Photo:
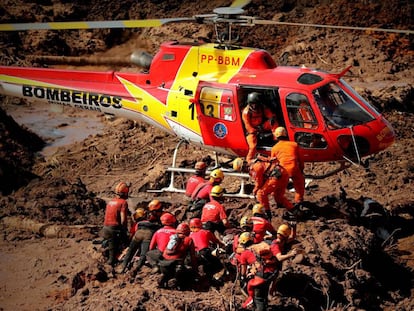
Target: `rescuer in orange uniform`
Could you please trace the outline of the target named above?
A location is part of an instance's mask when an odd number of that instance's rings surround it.
[[[295,190],[295,211],[300,205],[304,199],[305,184],[305,180],[303,172],[304,168],[304,163],[299,153],[299,148],[297,143],[289,140],[286,129],[283,127],[278,127],[274,132],[274,137],[277,141],[275,145],[271,148],[271,159],[276,158],[279,162],[282,167],[286,170],[290,178],[292,179]]]
[[[127,235],[128,217],[128,205],[127,201],[129,193],[129,186],[125,182],[121,182],[116,185],[115,190],[116,197],[112,199],[107,203],[105,213],[103,232],[103,236],[108,242],[108,251],[109,251],[107,264],[114,266],[116,262],[116,255],[120,250],[121,244],[127,241],[128,237]]]
[[[288,211],[293,209],[293,204],[286,198],[285,193],[289,180],[289,176],[286,170],[280,165],[276,159],[274,160],[258,159],[251,167],[249,173],[252,178],[255,182],[255,186],[253,192],[259,202],[263,205],[269,220],[271,220],[271,213],[269,201],[269,195],[273,194],[275,202],[277,203],[278,207],[285,207]]]
[[[261,133],[266,132],[273,131],[278,125],[275,116],[270,109],[260,104],[260,94],[256,92],[251,92],[253,93],[248,94],[247,101],[247,106],[243,110],[242,117],[247,134],[246,138],[249,149],[248,153],[246,157],[246,162],[248,163],[255,157],[256,153],[257,139],[258,141],[257,135]]]

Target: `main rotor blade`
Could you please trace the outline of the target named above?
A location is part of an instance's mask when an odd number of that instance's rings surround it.
[[[332,29],[351,30],[368,31],[381,32],[388,32],[395,33],[410,34],[414,34],[414,30],[389,29],[382,28],[360,27],[347,26],[335,25],[311,24],[302,23],[284,22],[275,21],[269,20],[259,20],[253,19],[251,24],[268,25],[278,25],[297,26],[301,26],[319,28],[328,28]]]
[[[250,0],[234,0],[232,4],[231,3],[230,7],[237,8],[242,8],[247,5],[252,1]]]
[[[158,27],[168,23],[194,21],[194,18],[170,18],[158,19],[136,20],[103,21],[87,21],[65,22],[34,23],[20,23],[0,24],[0,31],[15,31],[38,30],[57,30],[80,29],[92,29],[115,28],[135,28]]]

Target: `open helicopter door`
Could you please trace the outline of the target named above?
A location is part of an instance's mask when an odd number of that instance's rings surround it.
[[[290,139],[298,143],[301,150],[301,156],[305,162],[310,162],[326,161],[334,155],[337,151],[335,145],[332,141],[322,116],[317,112],[317,107],[307,95],[296,90],[283,89],[280,93],[281,98],[283,103],[282,107],[285,118],[286,126]],[[314,179],[321,179],[332,175],[346,168],[345,162],[341,162],[340,167],[324,175],[317,176],[313,175],[307,175],[306,177]],[[316,161],[312,161],[312,159],[317,159]]]
[[[239,110],[239,106],[237,100],[237,90],[235,86],[209,82],[200,82],[195,96],[194,103],[197,113],[204,144],[208,147],[214,147],[215,150],[220,149],[224,153],[237,155],[248,149],[245,137]]]

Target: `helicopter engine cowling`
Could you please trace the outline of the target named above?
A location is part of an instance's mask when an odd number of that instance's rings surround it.
[[[131,54],[130,59],[133,64],[134,64],[147,70],[149,70],[153,57],[152,55],[147,52],[143,51],[135,51]]]

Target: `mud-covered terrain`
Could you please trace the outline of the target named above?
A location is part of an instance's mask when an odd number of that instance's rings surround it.
[[[230,279],[218,288],[208,288],[202,283],[195,284],[192,291],[157,289],[158,275],[145,266],[133,284],[128,276],[115,273],[105,262],[99,231],[102,225],[106,199],[111,198],[114,185],[121,180],[132,182],[130,206],[144,205],[155,197],[163,201],[168,211],[180,212],[186,201],[180,193],[153,193],[146,190],[167,187],[170,180],[164,169],[170,165],[177,139],[146,124],[120,119],[112,120],[90,112],[67,109],[64,113],[74,118],[97,119],[105,125],[104,129],[76,143],[56,148],[45,156],[40,152],[45,144],[42,139],[20,127],[10,116],[24,109],[40,114],[36,104],[2,96],[0,109],[0,215],[3,232],[0,261],[0,309],[7,310],[238,310],[245,297]],[[365,166],[356,166],[327,179],[314,181],[307,190],[306,199],[317,217],[299,221],[296,247],[302,250],[301,255],[284,263],[275,293],[270,298],[271,310],[414,310],[414,248],[414,163],[413,38],[406,35],[293,27],[258,26],[242,30],[241,44],[268,49],[277,61],[292,65],[303,65],[338,72],[349,65],[353,66],[346,80],[381,111],[394,127],[397,137],[395,144],[385,151],[364,160]],[[174,24],[152,29],[73,31],[37,31],[0,34],[1,65],[27,65],[44,66],[32,55],[92,56],[96,59],[113,56],[126,57],[136,48],[154,53],[161,42],[174,39],[190,41],[200,36],[209,37],[212,30],[203,24]],[[124,19],[189,16],[210,12],[216,7],[230,5],[230,1],[208,1],[195,5],[190,1],[91,1],[88,5],[81,1],[38,1],[29,2],[4,0],[0,6],[1,19],[6,22]],[[413,29],[413,5],[405,1],[388,1],[384,5],[373,1],[299,1],[254,1],[245,8],[247,14],[283,21],[375,27]],[[254,202],[248,199],[227,198],[224,202],[234,225]],[[178,163],[191,167],[196,161],[214,155],[191,145],[179,150]],[[360,217],[367,198],[375,200],[380,217]],[[87,66],[83,69],[140,70],[126,65]],[[229,191],[237,191],[237,181],[227,177],[223,183]],[[329,164],[307,165],[306,172],[323,171]],[[275,209],[272,223],[277,227],[281,222],[282,210]],[[63,122],[56,127],[63,130],[74,125]],[[59,119],[61,113],[51,111],[48,116]],[[185,181],[185,176],[177,178],[177,185]]]

